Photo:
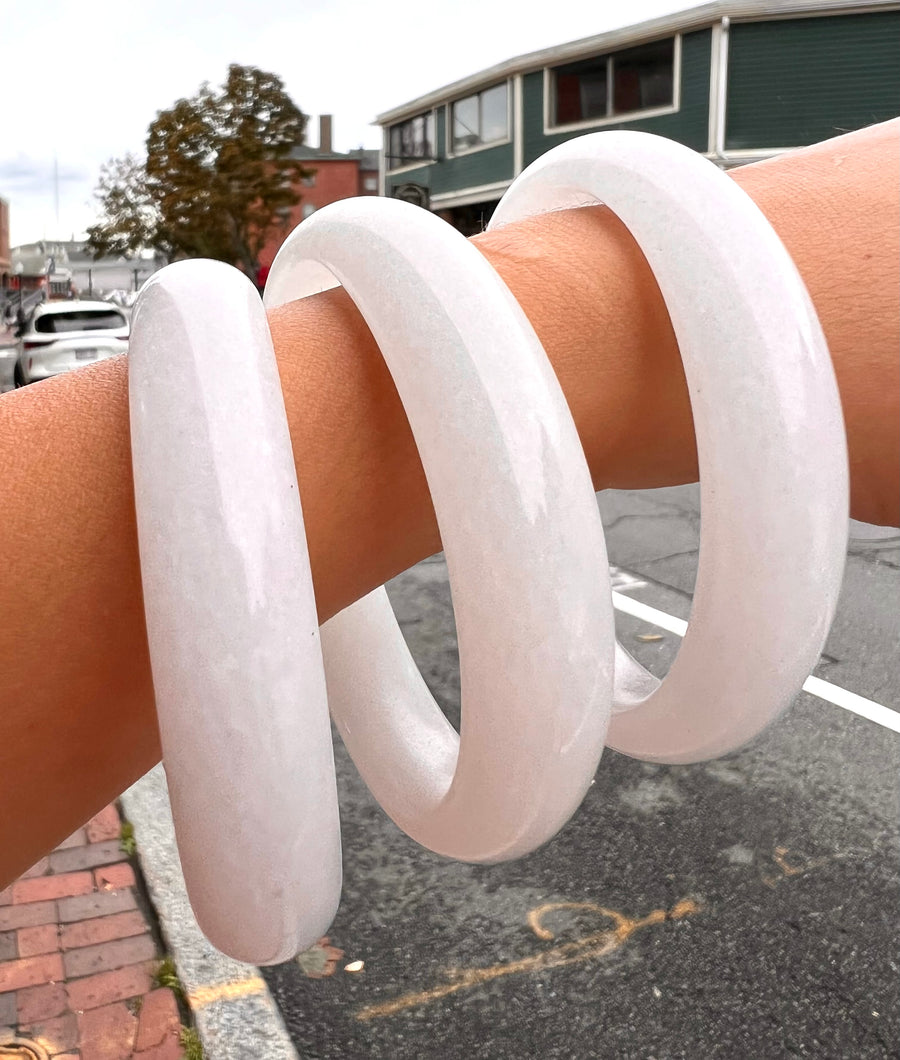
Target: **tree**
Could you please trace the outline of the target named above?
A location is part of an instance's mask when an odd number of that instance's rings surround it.
[[[102,166],[95,197],[102,205],[104,220],[88,229],[89,243],[96,258],[102,254],[129,255],[145,247],[157,246],[158,213],[149,196],[143,162],[130,153],[121,158],[113,158]],[[157,249],[168,250],[158,245]]]
[[[142,164],[133,156],[112,160],[103,167],[95,196],[101,208],[101,220],[88,229],[88,243],[95,256],[107,253],[131,253],[145,246],[160,250],[169,257],[209,257],[239,265],[253,279],[257,274],[259,252],[286,212],[301,199],[294,185],[310,172],[288,157],[292,148],[303,142],[307,118],[289,98],[279,77],[252,67],[231,64],[224,85],[216,91],[205,83],[192,98],[178,100],[171,108],[159,112],[147,131],[146,161]]]

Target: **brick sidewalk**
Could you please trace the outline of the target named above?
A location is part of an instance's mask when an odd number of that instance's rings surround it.
[[[34,1041],[50,1056],[63,1060],[181,1060],[180,1015],[173,991],[155,987],[153,976],[161,957],[148,920],[138,902],[134,872],[120,846],[121,821],[114,805],[108,807],[0,894],[0,1047],[17,1038]],[[30,1060],[31,1051],[24,1047],[19,1055]]]

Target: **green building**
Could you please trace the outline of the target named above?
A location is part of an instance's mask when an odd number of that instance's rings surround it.
[[[381,114],[376,121],[384,130],[381,164],[382,193],[430,207],[468,235],[481,230],[510,181],[528,164],[559,142],[588,132],[616,128],[644,130],[678,140],[726,167],[764,158],[900,115],[900,2],[841,0],[766,2],[749,0],[719,0],[672,15],[513,58]]]

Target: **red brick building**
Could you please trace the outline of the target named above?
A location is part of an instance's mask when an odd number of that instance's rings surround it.
[[[335,152],[332,148],[332,119],[330,115],[321,115],[319,120],[320,140],[318,149],[303,144],[293,149],[289,157],[302,163],[311,175],[301,180],[297,188],[302,197],[300,201],[284,219],[282,231],[270,238],[260,255],[260,265],[264,276],[285,239],[301,220],[323,206],[341,199],[363,195],[377,195],[379,183],[379,150],[358,149],[345,153]]]
[[[5,199],[0,198],[0,292],[9,285],[9,275],[11,266],[10,253],[9,214],[9,206]]]

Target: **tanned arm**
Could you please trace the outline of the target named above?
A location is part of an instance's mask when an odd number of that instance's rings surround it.
[[[4,780],[0,820],[0,886],[14,878],[160,760],[143,615],[130,467],[126,364],[118,359],[0,397],[0,535],[5,572],[0,582],[0,776]],[[547,215],[475,239],[519,300],[548,351],[575,417],[597,487],[639,488],[694,481],[697,471],[691,416],[679,355],[664,305],[644,259],[621,224],[605,209],[592,208]],[[321,620],[441,546],[418,454],[389,375],[363,321],[339,290],[285,306],[270,315],[294,449]],[[826,332],[838,377],[850,443],[853,515],[866,521],[900,525],[900,367],[897,354],[900,343],[900,203],[895,175],[900,123],[893,122],[732,173],[779,231],[807,283]]]

